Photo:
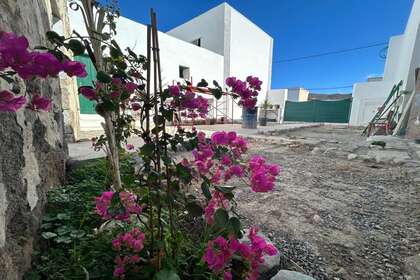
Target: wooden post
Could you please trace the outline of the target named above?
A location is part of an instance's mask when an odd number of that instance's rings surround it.
[[[416,68],[416,85],[414,94],[413,99],[411,103],[411,108],[409,116],[407,125],[406,138],[411,139],[420,139],[420,68]]]

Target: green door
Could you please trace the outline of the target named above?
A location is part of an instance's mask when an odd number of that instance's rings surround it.
[[[86,65],[86,71],[88,74],[86,77],[82,78],[77,77],[77,85],[78,87],[85,86],[93,86],[93,82],[96,78],[96,70],[88,55],[84,55],[80,56],[76,56],[75,59],[76,60]],[[95,109],[96,103],[95,101],[91,101],[79,94],[80,114],[96,114],[96,110]]]
[[[345,100],[329,101],[325,101],[315,100],[304,102],[298,102],[286,101],[284,117],[285,122],[286,121],[313,122],[342,123],[348,123],[350,114],[352,99],[346,99]]]

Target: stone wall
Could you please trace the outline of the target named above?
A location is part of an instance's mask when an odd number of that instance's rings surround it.
[[[22,90],[36,91],[46,96],[52,97],[54,105],[50,112],[34,112],[30,110],[21,110],[16,113],[0,112],[0,278],[9,280],[20,279],[26,270],[30,267],[32,248],[37,239],[37,232],[40,224],[43,207],[46,201],[46,192],[50,187],[60,184],[64,178],[65,170],[66,146],[64,139],[64,129],[62,100],[61,96],[64,77],[59,79],[53,78],[41,81],[22,83]],[[29,40],[31,46],[46,45],[45,34],[57,21],[53,13],[66,14],[66,0],[0,0],[0,30],[11,31],[26,36]],[[7,84],[0,81],[0,88],[7,88]],[[67,80],[64,84],[72,84]]]

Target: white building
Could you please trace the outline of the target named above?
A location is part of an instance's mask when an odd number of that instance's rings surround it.
[[[350,121],[350,125],[358,126],[365,125],[371,120],[378,109],[383,104],[390,93],[393,86],[403,80],[403,85],[401,89],[410,92],[414,90],[415,86],[415,69],[420,67],[420,0],[415,0],[412,9],[404,34],[397,36],[391,37],[389,44],[388,52],[384,72],[384,76],[382,81],[369,81],[365,83],[358,83],[353,86],[353,100]]]
[[[286,103],[286,101],[290,101],[301,102],[308,101],[309,91],[305,89],[300,87],[295,88],[277,89],[271,89],[268,94],[267,99],[269,103],[275,107],[278,107],[278,116],[277,121],[282,122],[283,120]]]
[[[210,83],[215,79],[221,86],[229,75],[244,79],[249,75],[258,76],[263,82],[263,86],[259,100],[259,104],[265,97],[267,92],[271,85],[271,75],[273,40],[271,37],[241,14],[226,3],[224,3],[166,33],[159,32],[163,85],[169,85],[176,81],[191,80],[195,84],[204,78]],[[146,25],[121,17],[117,20],[117,33],[116,40],[122,48],[130,47],[134,52],[146,55],[146,47],[147,29]],[[100,129],[101,117],[91,112],[83,112],[80,108],[80,129],[83,131]],[[242,111],[231,99],[218,101],[224,104],[224,108],[220,108],[219,112],[224,111],[229,118],[240,119]],[[72,28],[82,34],[86,34],[85,27],[80,12],[68,11]],[[210,100],[210,104],[215,104],[215,101]]]

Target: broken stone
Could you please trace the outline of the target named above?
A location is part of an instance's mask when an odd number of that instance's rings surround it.
[[[315,280],[315,279],[309,276],[298,272],[286,270],[280,270],[275,276],[270,279],[273,280]]]
[[[410,257],[407,258],[405,263],[405,267],[411,279],[420,279],[420,254],[418,255],[417,255]]]
[[[311,152],[311,154],[320,154],[322,152],[320,148],[319,147],[315,147]]]
[[[314,223],[316,223],[317,224],[322,222],[322,218],[318,215],[316,215],[318,214],[314,215],[312,219]]]
[[[349,160],[353,160],[357,158],[359,156],[356,154],[350,153],[349,155],[348,153],[347,159]]]

